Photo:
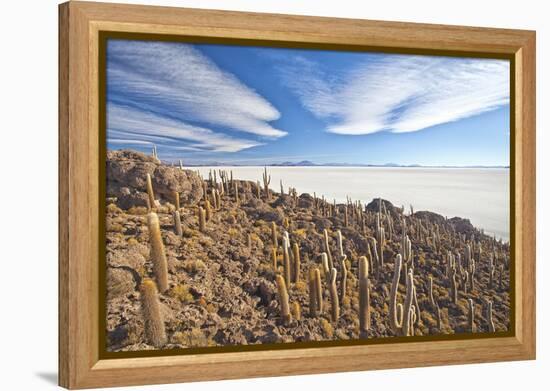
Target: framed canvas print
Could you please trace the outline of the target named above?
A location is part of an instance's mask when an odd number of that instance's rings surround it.
[[[535,359],[535,32],[527,31],[79,2],[60,4],[60,385],[69,388],[83,388],[528,359]]]

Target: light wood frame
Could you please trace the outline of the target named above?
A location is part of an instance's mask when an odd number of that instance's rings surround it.
[[[99,387],[302,374],[529,359],[535,359],[535,32],[529,31],[281,15],[82,2],[69,2],[59,6],[59,271],[59,384],[70,389]],[[480,54],[508,54],[515,64],[513,96],[515,110],[510,114],[515,129],[512,155],[515,183],[511,183],[515,201],[511,218],[515,220],[514,247],[515,324],[514,337],[384,344],[249,352],[214,353],[177,356],[113,359],[99,359],[98,346],[98,286],[99,222],[97,211],[99,206],[98,67],[98,37],[100,31],[113,31],[259,40],[309,44],[355,45],[374,49],[441,50]]]

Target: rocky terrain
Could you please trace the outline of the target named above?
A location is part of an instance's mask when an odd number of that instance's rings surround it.
[[[321,195],[299,194],[299,189],[272,190],[268,168],[258,182],[239,181],[229,172],[212,171],[209,178],[202,178],[194,171],[161,163],[156,157],[126,150],[108,152],[107,172],[106,240],[107,246],[107,351],[120,351],[351,339],[401,336],[506,331],[510,328],[509,245],[487,235],[462,218],[448,218],[426,211],[403,210],[384,200],[376,199],[365,205],[353,199],[341,204],[326,201]]]

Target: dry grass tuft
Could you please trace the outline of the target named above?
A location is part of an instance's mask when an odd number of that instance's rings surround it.
[[[206,266],[203,261],[199,259],[200,260],[188,260],[183,263],[183,267],[186,272],[191,273],[196,273],[198,272],[206,269]]]
[[[189,292],[189,286],[188,286],[184,284],[180,284],[173,287],[168,293],[169,296],[177,299],[186,304],[193,303],[194,299],[193,295]]]
[[[332,338],[334,334],[334,330],[332,326],[329,321],[324,318],[321,318],[320,324],[323,331],[327,338]]]

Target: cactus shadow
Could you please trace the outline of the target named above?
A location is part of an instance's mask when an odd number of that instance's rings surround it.
[[[58,376],[57,372],[39,372],[34,374],[36,375],[36,376],[46,382],[53,385],[57,385],[58,383]]]

